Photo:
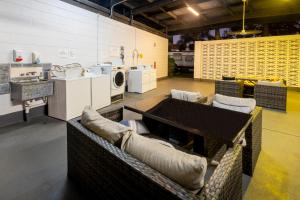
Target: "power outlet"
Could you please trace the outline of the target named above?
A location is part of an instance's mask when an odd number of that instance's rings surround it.
[[[60,58],[68,58],[69,54],[69,52],[67,48],[63,48],[65,49],[60,49],[58,53]]]
[[[76,57],[76,54],[75,49],[69,49],[69,57],[73,59],[77,58]]]

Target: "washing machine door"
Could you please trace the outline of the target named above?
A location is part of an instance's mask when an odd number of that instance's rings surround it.
[[[123,86],[123,85],[125,81],[124,73],[120,71],[116,71],[116,73],[114,75],[113,79],[113,83],[116,88],[118,88],[122,86]]]

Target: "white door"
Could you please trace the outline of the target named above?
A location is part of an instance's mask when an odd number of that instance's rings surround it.
[[[111,104],[111,98],[110,79],[110,75],[101,75],[103,76],[93,78],[91,79],[92,97],[92,107],[95,109],[100,109],[107,106]]]

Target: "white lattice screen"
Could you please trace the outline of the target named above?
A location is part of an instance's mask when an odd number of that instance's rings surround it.
[[[229,40],[201,41],[196,41],[195,56],[195,70],[199,70],[196,65],[200,65],[200,77],[198,78],[217,80],[222,78],[222,75],[229,76],[240,76],[264,78],[268,78],[277,77],[285,79],[287,81],[287,85],[291,87],[300,87],[300,35],[290,35],[288,36],[260,37],[258,38],[233,39]]]

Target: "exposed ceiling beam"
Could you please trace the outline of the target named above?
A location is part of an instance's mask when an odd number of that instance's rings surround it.
[[[229,28],[237,25],[237,21],[233,22],[221,23],[219,23],[190,29],[185,29],[181,30],[173,31],[168,32],[169,34],[170,35],[190,33],[198,33],[202,31],[207,31],[212,29],[228,27]],[[249,24],[254,24],[259,20],[261,25],[262,24],[278,23],[287,22],[293,22],[300,18],[300,14],[292,14],[294,15],[280,16],[268,17],[256,19],[252,19],[248,20]],[[284,21],[281,19],[285,19]]]
[[[101,15],[106,16],[108,17],[110,13],[110,10],[99,5],[95,3],[91,2],[87,0],[60,0],[62,1],[78,7],[82,8]],[[166,35],[161,31],[153,28],[137,21],[133,21],[131,24],[129,18],[116,12],[114,12],[113,19],[123,23],[126,24],[131,25],[134,27],[150,32],[163,37],[166,37]]]
[[[142,12],[138,14],[149,20],[157,24],[158,25],[163,26],[161,27],[167,28],[165,27],[167,26],[158,20],[148,15],[143,12]],[[131,9],[134,9],[132,5],[127,2],[123,2],[123,4]],[[153,2],[150,0],[145,0],[148,2]]]
[[[223,6],[228,12],[230,15],[234,16],[235,14],[234,13],[228,4],[227,0],[219,0],[220,2]]]
[[[184,5],[182,3],[178,3],[174,6],[170,7],[163,7],[164,11],[163,11],[161,10],[157,10],[153,12],[151,10],[151,15],[149,14],[151,16],[159,15],[160,14],[164,12],[165,11],[166,12],[171,12],[178,9],[182,8]]]
[[[167,12],[171,12],[182,8],[187,6],[188,5],[192,5],[190,6],[201,3],[207,2],[210,0],[176,0],[178,1],[174,1],[174,6],[168,8],[166,7],[162,8],[164,9],[164,11],[160,9],[160,11]],[[152,16],[162,13],[158,11],[159,12],[155,12],[157,13],[150,15]]]
[[[97,10],[101,12],[105,13],[105,14],[110,12],[109,9],[108,9],[97,4],[87,0],[61,0],[68,3],[70,3],[75,2],[79,4],[83,5],[90,8],[90,9]]]
[[[225,9],[222,7],[217,7],[215,8],[207,9],[199,11],[201,13],[199,14],[206,15],[210,13],[217,13],[222,11]],[[176,17],[183,19],[181,18],[184,18],[190,16],[190,13],[187,13],[187,14],[179,16]],[[168,21],[171,19],[165,19],[163,20],[159,20],[162,22]]]
[[[198,1],[192,0],[188,0],[190,1],[186,1],[188,5],[189,6],[193,7],[194,10],[199,11],[199,12],[201,16],[204,20],[208,20],[208,19],[204,11],[206,11],[202,9],[198,6],[197,5]]]
[[[152,17],[151,17],[144,13],[140,13],[140,15],[149,20],[163,27],[166,27],[166,25],[165,25],[160,21]]]
[[[157,8],[161,6],[162,6],[178,1],[176,0],[159,0],[155,1],[151,2],[153,3],[148,3],[142,6],[136,8],[132,10],[132,12],[134,15],[138,14],[142,12],[145,12],[150,9]]]
[[[190,30],[200,29],[204,27],[210,27],[224,25],[232,23],[236,24],[235,25],[241,21],[241,17],[239,16],[232,16],[224,17],[225,16],[221,17],[215,18],[209,21],[199,21],[198,23],[182,25],[178,25],[172,26],[168,28],[170,34],[171,33],[177,33],[185,30],[192,31]],[[287,14],[275,15],[276,14],[271,15],[264,12],[263,11],[259,12],[256,11],[255,14],[249,15],[248,15],[246,20],[246,24],[261,23],[261,24],[266,23],[278,22],[289,21],[294,21],[298,19],[300,19],[300,13]]]
[[[175,20],[179,19],[178,18],[177,16],[170,11],[166,11],[164,8],[160,7],[159,8],[160,10]]]
[[[210,1],[208,0],[157,0],[150,3],[147,3],[139,7],[133,9],[133,15],[138,14],[142,12],[146,12],[151,9],[158,8],[166,5],[169,4],[173,3],[178,2],[182,3],[183,5],[187,3],[188,4],[194,4],[204,2]]]

